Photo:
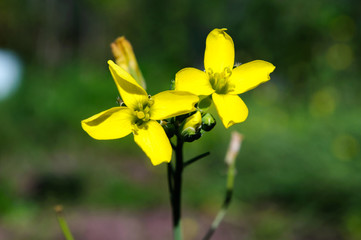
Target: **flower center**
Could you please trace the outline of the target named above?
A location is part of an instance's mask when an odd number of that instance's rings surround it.
[[[139,102],[137,107],[138,108],[134,109],[134,115],[135,115],[134,119],[134,124],[136,128],[138,127],[142,127],[143,123],[144,123],[150,120],[150,108],[153,104],[154,103],[153,99],[149,96],[149,98],[147,102],[143,103]]]
[[[232,70],[228,67],[224,68],[223,72],[219,73],[219,72],[214,73],[212,69],[210,67],[207,71],[208,77],[209,75],[209,80],[211,84],[213,89],[219,94],[225,94],[229,92],[233,87],[229,82],[228,80],[229,78],[232,74]]]

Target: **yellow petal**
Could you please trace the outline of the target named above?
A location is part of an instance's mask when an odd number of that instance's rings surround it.
[[[224,31],[228,29],[222,28],[224,29],[215,29],[208,34],[206,41],[206,45],[204,61],[204,65],[207,72],[212,68],[213,73],[219,73],[223,72],[225,68],[233,69],[235,54],[234,48],[234,44],[232,38]]]
[[[226,94],[228,95],[222,94],[213,93],[212,96],[213,101],[216,107],[218,114],[220,117],[222,121],[224,126],[227,128],[237,123],[239,123],[245,121],[248,115],[248,108],[240,97],[236,95]]]
[[[154,103],[150,109],[150,118],[154,120],[160,120],[180,115],[185,114],[191,112],[195,110],[195,106],[194,105],[198,102],[199,98],[197,96],[187,92],[179,91],[169,90],[157,94],[152,97]]]
[[[134,140],[142,149],[150,159],[153,165],[157,165],[163,162],[170,162],[172,154],[172,149],[168,138],[164,130],[160,124],[156,121],[150,120],[142,125],[138,130],[134,132]]]
[[[133,117],[132,110],[126,107],[115,107],[102,112],[82,121],[81,123],[83,130],[87,132],[89,135],[95,139],[101,140],[114,139],[121,138],[131,133],[132,131],[132,121]]]
[[[270,80],[269,74],[274,71],[275,67],[274,65],[268,62],[261,60],[256,60],[251,62],[243,64],[233,69],[232,74],[229,79],[229,83],[235,87],[228,93],[235,94],[240,94],[256,87],[260,84],[269,80]]]
[[[138,107],[138,103],[142,103],[143,104],[147,102],[148,98],[148,96],[146,92],[135,80],[131,75],[119,66],[114,63],[113,61],[109,60],[108,62],[110,71],[117,86],[117,87],[122,99],[129,108],[135,109]]]
[[[175,90],[181,91],[185,91],[198,95],[209,95],[213,93],[214,91],[209,81],[208,76],[205,72],[194,68],[185,68],[177,72],[175,79]]]
[[[187,129],[188,128],[192,129],[194,132],[201,126],[202,122],[202,117],[200,111],[198,111],[186,119],[184,124],[183,126],[183,130]]]

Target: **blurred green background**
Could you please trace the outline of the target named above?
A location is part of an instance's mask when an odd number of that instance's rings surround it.
[[[235,195],[228,214],[213,239],[281,240],[286,239],[339,240],[346,239],[361,240],[361,105],[361,26],[361,1],[351,0],[288,1],[274,0],[215,1],[165,0],[148,1],[142,0],[46,0],[1,0],[0,5],[0,49],[21,64],[17,71],[20,81],[14,91],[4,94],[0,102],[0,239],[63,239],[56,221],[52,206],[63,203],[69,225],[77,239],[170,239],[171,228],[165,165],[154,167],[129,136],[123,139],[111,141],[95,141],[81,129],[80,121],[96,113],[114,106],[118,94],[105,61],[112,58],[109,44],[123,34],[131,41],[151,95],[167,89],[176,72],[187,66],[202,68],[206,36],[214,28],[226,27],[235,44],[237,62],[243,63],[257,59],[269,61],[277,67],[270,81],[241,96],[250,110],[248,120],[227,130],[220,124],[193,144],[186,144],[185,149],[188,158],[210,150],[210,156],[189,167],[185,173],[184,194],[184,223],[186,230],[186,239],[200,239],[221,203],[224,191],[226,167],[223,162],[232,129],[244,133],[245,139],[238,159]],[[1,74],[9,68],[3,66]]]

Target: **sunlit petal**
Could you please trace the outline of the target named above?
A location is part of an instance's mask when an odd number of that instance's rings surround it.
[[[153,165],[158,165],[163,162],[170,162],[172,154],[172,149],[168,138],[163,128],[158,122],[152,120],[143,124],[138,130],[134,132],[134,140],[142,149],[150,159]]]
[[[181,91],[185,91],[198,95],[209,95],[214,92],[214,91],[209,81],[208,76],[205,72],[194,68],[185,68],[177,72],[175,80],[175,90]]]
[[[274,64],[261,60],[256,60],[251,62],[243,64],[233,69],[232,74],[229,79],[229,83],[235,87],[228,93],[235,94],[240,94],[256,87],[260,84],[269,80],[270,80],[269,74],[273,72],[275,68]]]
[[[82,127],[89,135],[95,139],[101,140],[114,139],[121,138],[131,133],[132,129],[132,110],[126,107],[115,107],[102,112],[82,121],[81,123]]]
[[[198,96],[192,94],[187,92],[180,91],[168,90],[169,91],[164,91],[153,96],[152,97],[154,103],[150,109],[150,118],[154,120],[160,120],[180,115],[185,114],[191,112],[195,110],[195,105],[199,100]]]
[[[225,32],[225,28],[221,29],[215,29],[208,34],[206,41],[206,46],[204,60],[204,65],[207,72],[211,68],[213,72],[217,72],[219,73],[223,72],[225,68],[233,69],[235,54],[234,48],[234,44],[232,38]]]
[[[248,115],[248,108],[240,97],[236,95],[226,94],[228,95],[213,93],[215,94],[212,94],[213,101],[216,107],[218,114],[220,117],[225,127],[227,128],[237,123],[239,123],[245,121]]]
[[[131,75],[119,66],[114,63],[113,61],[109,60],[108,62],[110,71],[113,77],[117,87],[122,99],[128,107],[132,108],[133,109],[137,108],[138,104],[139,103],[143,103],[147,102],[148,98],[148,94],[147,93],[135,80]]]

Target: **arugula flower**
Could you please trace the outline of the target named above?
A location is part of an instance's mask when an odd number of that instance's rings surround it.
[[[176,74],[175,83],[175,89],[181,91],[186,91],[198,95],[211,96],[223,124],[227,128],[237,123],[245,121],[248,115],[248,109],[244,102],[238,95],[254,88],[264,82],[270,80],[269,74],[275,69],[275,66],[268,62],[260,60],[249,62],[233,68],[235,56],[234,44],[232,38],[224,31],[228,29],[215,29],[208,34],[206,41],[206,46],[204,60],[205,72],[194,68],[185,68],[181,70]]]
[[[172,154],[172,148],[168,138],[162,127],[157,121],[188,113],[195,110],[194,105],[199,101],[198,97],[187,92],[170,90],[159,93],[151,97],[146,92],[135,80],[130,74],[110,60],[108,62],[110,70],[122,99],[126,106],[114,107],[86,119],[81,122],[82,128],[92,137],[99,140],[116,139],[121,138],[133,133],[135,141],[150,159],[153,165],[157,165],[163,162],[170,162]]]

